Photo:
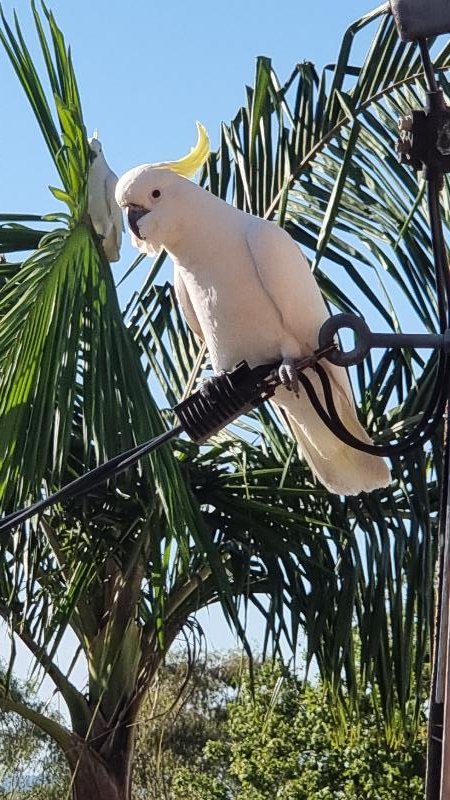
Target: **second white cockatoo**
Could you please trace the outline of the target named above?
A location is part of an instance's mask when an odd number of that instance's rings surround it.
[[[305,257],[293,239],[275,223],[244,213],[188,180],[205,161],[209,153],[209,140],[203,127],[198,124],[198,142],[189,155],[179,161],[142,165],[130,170],[120,178],[116,190],[117,203],[127,211],[133,242],[143,252],[154,255],[164,248],[173,259],[175,290],[188,324],[206,342],[214,372],[231,371],[243,359],[252,367],[282,360],[280,374],[283,384],[276,391],[273,402],[284,410],[300,452],[323,485],[333,493],[352,495],[386,486],[390,480],[390,471],[383,459],[359,451],[341,442],[323,423],[296,379],[293,362],[317,349],[319,329],[329,315],[322,296]],[[371,440],[357,419],[350,383],[346,370],[323,360],[323,364],[332,384],[334,402],[342,421],[352,434],[368,444]],[[321,400],[323,395],[320,382],[313,370],[307,372]]]
[[[101,143],[94,132],[93,137],[88,140],[90,149],[89,158],[90,163],[88,175],[88,212],[95,231],[100,238],[104,253],[109,262],[115,262],[119,260],[122,237],[122,233],[124,229],[122,212],[115,198],[115,191],[118,179],[117,175],[113,172],[106,161]]]

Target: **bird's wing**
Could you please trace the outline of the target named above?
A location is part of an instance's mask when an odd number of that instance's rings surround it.
[[[309,345],[316,348],[319,328],[329,315],[319,288],[311,271],[307,259],[291,237],[285,231],[275,224],[262,220],[250,218],[247,233],[247,243],[259,278],[262,285],[281,315],[285,329],[295,336],[301,346]]]
[[[121,242],[121,232],[125,230],[122,211],[115,199],[115,190],[118,180],[118,178],[113,171],[109,169],[105,181],[105,189],[106,201],[110,216],[117,234],[119,249]]]
[[[296,338],[304,355],[309,354],[318,347],[318,334],[321,326],[329,316],[324,300],[305,256],[289,234],[274,223],[269,223],[263,220],[251,218],[247,234],[247,242],[257,273],[262,285],[281,315],[284,328]],[[350,407],[354,406],[352,390],[346,370],[326,362],[325,366],[335,388]]]
[[[174,286],[177,299],[182,309],[187,322],[189,326],[200,339],[204,341],[204,336],[199,322],[188,293],[187,289],[180,272],[175,265],[174,276]]]

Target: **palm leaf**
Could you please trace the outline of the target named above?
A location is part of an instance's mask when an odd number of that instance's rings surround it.
[[[33,6],[36,26],[53,95],[54,110],[49,103],[16,20],[14,34],[3,14],[0,37],[32,106],[64,187],[52,193],[68,205],[70,214],[38,219],[60,223],[39,239],[39,246],[0,287],[0,358],[1,432],[0,499],[3,509],[24,504],[43,492],[48,492],[112,456],[163,431],[164,425],[148,386],[138,350],[132,340],[119,307],[110,267],[99,247],[86,209],[87,143],[79,97],[69,51],[51,13],[45,10],[54,51],[51,55],[39,16]],[[164,448],[119,481],[117,491],[134,493],[138,484],[142,502],[141,515],[145,518],[153,506],[161,506],[171,536],[178,536],[182,548],[185,535],[195,541],[202,559],[207,555],[224,599],[232,614],[231,597],[225,573],[170,449]],[[84,567],[72,573],[65,588],[54,592],[55,610],[49,615],[47,606],[40,606],[41,559],[50,558],[47,535],[41,526],[20,529],[18,542],[13,538],[2,544],[14,555],[4,563],[5,595],[9,602],[24,580],[30,589],[32,614],[40,607],[34,623],[48,643],[57,630],[61,620],[67,622],[80,597],[104,560],[104,548],[86,548]],[[14,230],[14,247],[23,250],[23,231]],[[23,572],[19,555],[24,552],[34,553]],[[77,549],[78,534],[73,534],[66,543]],[[18,225],[18,217],[6,216],[5,220]],[[78,511],[85,522],[83,506]]]
[[[305,634],[308,660],[315,659],[324,678],[351,691],[358,679],[353,633],[356,626],[361,652],[360,665],[366,682],[377,681],[387,717],[392,720],[395,708],[415,711],[428,651],[434,553],[437,438],[426,454],[404,456],[393,465],[394,482],[388,491],[346,500],[328,495],[298,460],[278,418],[266,407],[213,438],[206,447],[178,440],[174,454],[168,448],[105,491],[99,490],[7,540],[0,573],[1,596],[13,628],[26,640],[39,643],[35,655],[70,701],[74,730],[84,737],[89,731],[82,696],[65,683],[51,660],[69,618],[90,666],[90,692],[109,719],[128,703],[134,680],[143,693],[161,655],[196,608],[221,600],[238,627],[237,606],[253,603],[267,620],[267,644],[277,651],[285,639],[293,650]],[[71,213],[39,241],[39,248],[17,269],[9,269],[0,292],[0,395],[12,424],[2,428],[4,505],[23,502],[37,491],[47,491],[105,458],[158,432],[174,418],[167,407],[160,415],[146,381],[157,379],[168,407],[196,384],[207,361],[200,345],[184,324],[169,286],[155,284],[164,257],[156,260],[144,285],[121,314],[108,264],[104,261],[86,215],[87,144],[72,62],[52,15],[47,12],[53,56],[35,9],[37,30],[52,91],[52,110],[16,22],[15,34],[3,18],[1,38],[32,105],[62,182],[55,195],[66,203]],[[283,86],[265,57],[258,62],[255,86],[247,91],[247,103],[221,131],[220,148],[205,167],[202,182],[218,195],[251,212],[278,220],[310,253],[318,252],[315,272],[332,309],[361,309],[376,324],[398,331],[405,322],[404,307],[428,331],[437,326],[427,217],[416,180],[391,154],[397,113],[414,105],[425,86],[416,50],[398,43],[391,20],[384,16],[362,67],[351,64],[351,46],[357,33],[381,14],[380,9],[356,22],[345,35],[338,61],[319,75],[311,64],[299,64]],[[367,427],[381,436],[412,424],[423,407],[432,385],[434,362],[390,352],[370,358],[356,373],[358,398]],[[442,70],[449,59],[446,47],[437,58]],[[19,229],[13,229],[17,245],[25,240]],[[6,218],[8,225],[29,221]]]
[[[401,43],[384,5],[348,28],[336,64],[325,68],[321,76],[310,63],[299,64],[283,86],[266,58],[258,60],[254,87],[247,90],[247,101],[229,125],[222,124],[220,147],[205,167],[201,183],[219,196],[252,213],[277,220],[314,256],[316,275],[332,310],[362,311],[373,328],[436,330],[438,320],[427,212],[416,176],[397,161],[394,151],[398,116],[423,103],[425,83],[416,46]],[[225,546],[235,549],[235,568],[243,585],[247,578],[246,597],[264,614],[276,648],[282,634],[293,644],[306,633],[308,658],[315,658],[324,677],[339,686],[344,674],[349,689],[356,684],[359,662],[366,682],[378,682],[386,716],[393,722],[396,708],[418,710],[417,701],[425,676],[433,602],[431,578],[435,556],[435,517],[437,508],[436,455],[439,459],[439,435],[427,452],[408,455],[392,463],[393,483],[389,490],[346,500],[330,497],[314,485],[306,467],[300,467],[275,417],[265,408],[215,438],[200,458],[183,446],[200,471],[193,482],[198,498],[210,509]],[[425,365],[421,355],[390,352],[372,355],[355,372],[355,388],[367,428],[382,437],[416,424],[433,386],[435,358]],[[172,305],[170,287],[151,288],[148,280],[129,309],[136,340],[148,369],[158,380],[170,406],[179,399],[187,366],[198,379],[198,344],[184,327]],[[362,67],[355,67],[350,58],[357,33],[376,20],[381,20]],[[450,51],[447,44],[435,57],[439,71],[450,67]],[[356,625],[361,651],[360,662],[353,649],[353,629]],[[442,201],[449,207],[448,185]],[[271,598],[268,607],[260,596]]]

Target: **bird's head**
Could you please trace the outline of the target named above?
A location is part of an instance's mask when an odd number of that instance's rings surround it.
[[[99,140],[97,131],[95,131],[92,137],[88,139],[89,149],[89,161],[92,166],[100,154],[102,154],[102,146],[100,140]]]
[[[170,249],[171,240],[176,232],[176,213],[178,201],[189,178],[204,164],[209,155],[209,139],[205,129],[201,124],[197,122],[198,142],[188,155],[178,161],[141,165],[130,170],[119,179],[116,189],[116,200],[120,207],[126,210],[133,243],[141,252],[154,255],[164,247]]]

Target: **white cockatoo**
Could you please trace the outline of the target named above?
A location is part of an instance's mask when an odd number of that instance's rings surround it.
[[[330,315],[304,255],[291,237],[276,224],[236,209],[189,180],[209,155],[209,142],[205,129],[198,124],[198,142],[189,155],[179,161],[144,165],[133,168],[120,178],[116,190],[117,203],[127,211],[133,243],[143,252],[154,255],[164,248],[173,259],[175,291],[188,323],[195,333],[206,342],[214,372],[231,371],[243,359],[252,367],[282,360],[280,373],[283,383],[276,391],[273,402],[284,411],[301,453],[317,477],[329,491],[345,495],[352,495],[389,485],[390,471],[383,459],[359,451],[341,442],[322,422],[296,379],[293,362],[317,349],[319,328]],[[370,439],[358,421],[347,371],[324,360],[323,364],[332,383],[335,404],[344,425],[357,437],[368,443]],[[311,369],[307,373],[321,399],[323,394],[318,377]]]
[[[88,177],[88,212],[95,231],[100,238],[105,255],[109,262],[115,262],[119,260],[122,237],[122,233],[124,229],[122,212],[115,199],[115,191],[118,177],[110,168],[106,161],[101,144],[95,132],[93,137],[88,140],[90,149],[89,158],[90,162]]]

